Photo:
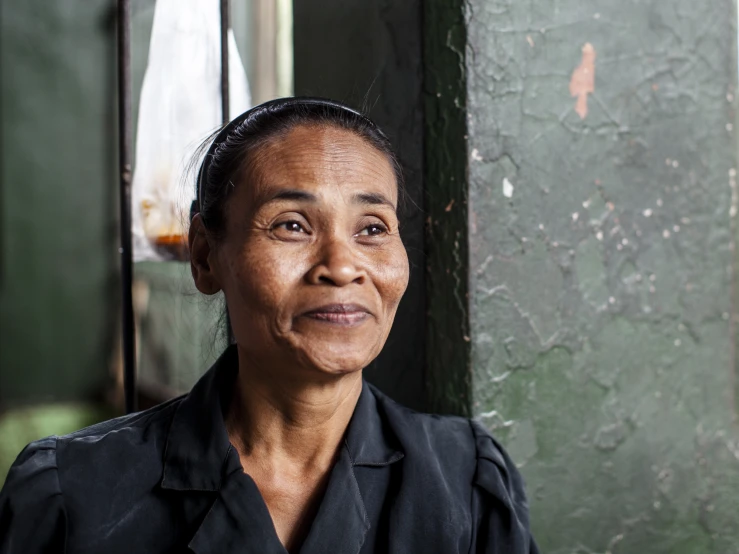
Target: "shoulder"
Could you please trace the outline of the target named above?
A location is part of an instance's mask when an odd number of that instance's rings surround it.
[[[147,410],[102,422],[67,435],[56,437],[57,461],[62,483],[72,488],[80,484],[91,481],[101,485],[107,482],[114,483],[135,468],[140,478],[144,479],[148,473],[158,476],[161,469],[162,457],[168,433],[173,416],[183,397],[179,397]]]
[[[515,465],[503,447],[481,423],[473,419],[456,416],[442,416],[417,412],[398,404],[372,386],[372,391],[377,399],[378,407],[399,440],[406,455],[427,459],[434,459],[442,470],[464,475],[471,485],[495,497],[510,509],[525,508],[526,500],[523,491],[523,481]]]
[[[158,467],[151,472],[160,472],[162,451],[172,416],[182,398],[177,398],[145,411],[105,421],[66,435],[47,437],[31,443],[24,448],[10,469],[2,493],[32,501],[34,495],[63,494],[94,484],[115,483],[124,473],[127,466],[141,469],[144,464]]]
[[[456,416],[444,416],[418,412],[397,403],[370,384],[370,389],[373,393],[377,401],[378,409],[405,449],[424,451],[428,454],[438,452],[454,458],[463,458],[475,456],[475,437],[471,426],[472,422],[467,418]]]
[[[44,501],[61,493],[58,481],[56,449],[57,437],[48,437],[28,444],[18,456],[8,472],[2,491],[3,500],[11,503],[17,508],[28,504],[37,498]]]
[[[174,412],[184,396],[180,396],[146,410],[104,421],[66,435],[55,437],[62,445],[80,444],[105,440],[114,440],[124,434],[142,434],[155,427],[170,420]]]

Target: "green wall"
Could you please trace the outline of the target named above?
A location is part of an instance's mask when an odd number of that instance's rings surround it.
[[[114,23],[111,1],[103,0],[67,0],[52,3],[45,0],[4,0],[0,5],[0,47],[2,142],[0,242],[0,401],[5,407],[19,402],[79,398],[99,390],[107,376],[114,338],[118,295],[116,265],[117,251],[115,145],[116,100],[113,94],[115,80]]]
[[[504,0],[467,1],[468,214],[472,412],[502,439],[528,479],[534,529],[545,553],[729,554],[739,552],[739,430],[737,426],[735,337],[736,146],[733,127],[737,76],[735,5],[729,0],[605,1],[555,0],[533,4]],[[595,49],[595,85],[584,120],[577,114],[569,83],[587,42]]]

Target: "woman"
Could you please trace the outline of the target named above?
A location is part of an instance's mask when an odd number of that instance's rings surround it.
[[[189,237],[192,273],[197,288],[206,295],[224,292],[235,341],[189,394],[149,410],[93,426],[68,436],[45,438],[28,446],[14,463],[0,498],[0,552],[137,553],[183,552],[210,553],[470,553],[529,554],[537,551],[528,529],[528,510],[519,473],[501,448],[478,423],[466,419],[418,414],[399,406],[362,380],[362,371],[381,351],[408,281],[409,265],[399,233],[397,209],[403,185],[400,166],[385,135],[367,118],[339,103],[318,99],[278,99],[252,109],[227,125],[215,138],[200,169]]]

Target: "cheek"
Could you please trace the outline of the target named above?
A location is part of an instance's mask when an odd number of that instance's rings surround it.
[[[407,288],[409,279],[409,261],[404,247],[400,244],[385,255],[376,266],[376,277],[375,281],[379,292],[387,309],[393,314]]]
[[[287,256],[282,252],[276,252],[269,241],[255,240],[246,242],[239,248],[233,250],[229,260],[231,279],[230,287],[226,291],[227,298],[237,300],[239,304],[238,308],[246,312],[248,317],[260,316],[279,319],[280,312],[283,312],[288,305],[289,293],[305,272],[299,256]]]

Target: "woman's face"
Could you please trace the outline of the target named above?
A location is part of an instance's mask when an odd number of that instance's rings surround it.
[[[266,367],[283,366],[334,374],[360,370],[378,355],[388,336],[398,304],[408,284],[409,264],[401,239],[397,215],[398,191],[393,169],[383,154],[349,131],[326,126],[300,126],[260,148],[234,188],[226,207],[226,234],[210,254],[213,273],[224,292],[236,341],[252,361]]]

